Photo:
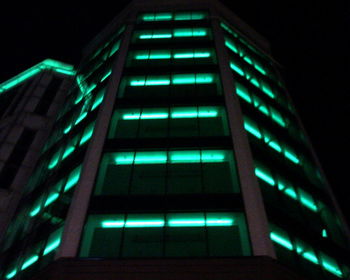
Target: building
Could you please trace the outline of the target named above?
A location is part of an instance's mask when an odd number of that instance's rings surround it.
[[[185,1],[137,0],[126,7],[86,48],[72,86],[62,94],[65,99],[58,104],[43,148],[29,177],[21,177],[21,197],[14,215],[8,209],[6,217],[12,217],[10,224],[4,218],[3,227],[9,225],[2,242],[1,267],[3,279],[107,279],[296,279],[348,279],[350,271],[348,230],[300,122],[269,49],[269,43],[218,1]]]
[[[1,184],[0,191],[0,232],[4,231],[4,227],[13,214],[20,198],[23,185],[29,178],[33,168],[52,126],[55,117],[64,100],[67,91],[70,87],[74,77],[75,73],[73,66],[49,59],[47,59],[23,72],[4,83],[0,84],[0,180]]]

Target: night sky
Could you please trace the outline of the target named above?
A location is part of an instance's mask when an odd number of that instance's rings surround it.
[[[350,222],[349,183],[348,179],[350,156],[350,137],[348,133],[350,117],[350,73],[349,69],[350,31],[350,9],[346,1],[328,1],[323,4],[318,0],[316,5],[309,1],[298,2],[294,1],[282,1],[278,4],[265,1],[238,1],[245,4],[225,0],[236,14],[271,42],[273,57],[284,67],[283,73],[291,96],[330,183],[346,216]],[[2,39],[0,57],[1,62],[0,83],[48,57],[72,64],[79,63],[82,48],[120,11],[124,3],[130,2],[125,0],[112,6],[108,1],[91,2],[85,1],[83,7],[76,4],[64,5],[60,2],[48,2],[42,6],[28,5],[14,5],[2,10],[0,21],[1,35]]]

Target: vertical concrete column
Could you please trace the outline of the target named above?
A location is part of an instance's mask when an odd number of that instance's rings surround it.
[[[254,163],[250,147],[243,123],[243,117],[237,96],[234,94],[235,90],[235,85],[233,75],[229,66],[229,60],[224,41],[224,37],[220,25],[219,20],[215,18],[212,23],[216,51],[223,89],[226,106],[229,122],[229,126],[231,131],[235,157],[237,163],[237,167],[240,180],[241,190],[244,203],[249,233],[252,247],[253,255],[258,256],[264,255],[276,258],[272,242],[269,236],[269,231],[267,218],[262,196],[255,173]]]
[[[95,177],[98,169],[109,124],[117,94],[118,87],[121,79],[132,33],[132,25],[128,25],[124,32],[124,38],[121,44],[117,58],[113,65],[112,72],[108,86],[106,90],[105,97],[99,112],[96,123],[95,130],[85,156],[82,168],[80,180],[76,187],[66,220],[60,246],[55,258],[56,259],[63,257],[76,257],[80,239],[83,229],[91,195],[94,185]]]

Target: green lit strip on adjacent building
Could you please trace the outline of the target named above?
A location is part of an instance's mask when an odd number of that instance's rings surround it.
[[[255,107],[258,110],[262,113],[267,116],[276,123],[283,127],[286,127],[286,123],[284,119],[280,113],[275,109],[273,107],[268,105],[259,98],[253,94],[252,94],[242,85],[238,83],[236,83],[236,93],[241,99]]]
[[[259,82],[255,76],[251,74],[246,73],[241,67],[239,64],[232,61],[230,63],[230,68],[235,72],[241,76],[245,78],[252,84],[256,87],[258,88],[265,94],[271,98],[274,99],[276,98],[276,95],[266,83],[261,81]]]
[[[303,206],[314,212],[318,212],[319,210],[319,206],[318,208],[317,203],[310,194],[299,188],[297,189],[290,184],[291,183],[287,183],[280,181],[276,182],[276,181],[269,171],[259,166],[255,168],[255,175],[262,181],[269,185],[275,187],[277,184],[277,189],[284,194],[289,197],[295,200],[300,202]]]
[[[339,267],[334,260],[329,257],[326,257],[330,260],[332,260],[332,263],[331,263],[323,258],[322,257],[320,258],[315,254],[313,249],[309,246],[306,247],[310,247],[310,249],[306,249],[301,247],[298,245],[293,244],[289,237],[284,235],[283,234],[272,231],[270,235],[271,240],[286,249],[290,251],[294,251],[299,255],[308,261],[316,265],[318,265],[324,268],[324,269],[342,279],[343,275],[343,274]],[[325,255],[322,252],[321,255]]]
[[[263,140],[266,145],[277,152],[283,154],[285,158],[297,165],[300,164],[300,160],[296,154],[289,148],[284,145],[283,146],[279,144],[275,138],[271,136],[268,132],[262,129],[260,129],[258,125],[254,122],[247,118],[245,118],[244,121],[244,126],[245,130],[255,137],[261,140]]]
[[[51,70],[58,73],[70,76],[75,76],[76,72],[73,67],[74,66],[50,59],[47,59],[43,61],[23,72],[19,74],[7,81],[1,84],[0,85],[0,94],[9,90],[12,88],[17,86],[23,82],[37,74],[42,71],[47,70]]]

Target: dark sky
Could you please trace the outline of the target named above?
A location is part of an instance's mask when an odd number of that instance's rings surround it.
[[[277,4],[267,1],[239,1],[225,0],[235,13],[271,42],[273,55],[284,67],[284,76],[294,103],[315,148],[327,177],[331,184],[346,215],[350,218],[349,193],[350,184],[347,177],[350,172],[350,137],[348,132],[350,119],[350,79],[349,62],[350,10],[347,3],[339,0],[322,2],[306,1],[302,3],[294,1],[281,1]],[[1,61],[0,82],[7,79],[46,58],[51,58],[73,64],[79,62],[81,50],[120,10],[125,1],[112,5],[106,1],[92,2],[85,1],[83,7],[76,4],[64,5],[60,1],[39,6],[11,6],[3,10],[0,19],[1,35],[2,39],[0,57]]]

